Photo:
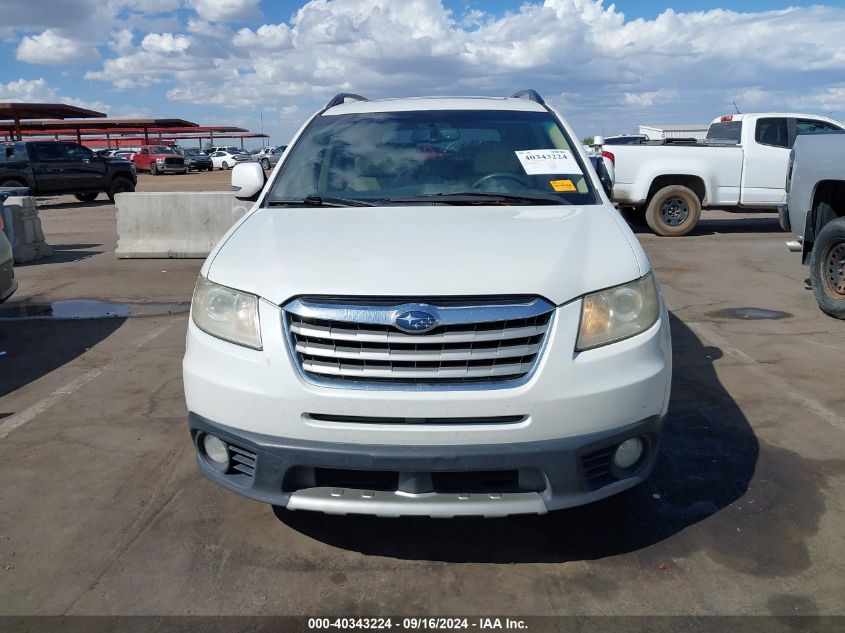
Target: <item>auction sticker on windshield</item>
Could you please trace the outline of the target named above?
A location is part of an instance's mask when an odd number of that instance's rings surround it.
[[[576,161],[568,150],[552,149],[540,149],[538,150],[520,150],[515,153],[526,174],[530,175],[551,174],[580,174],[581,172]]]

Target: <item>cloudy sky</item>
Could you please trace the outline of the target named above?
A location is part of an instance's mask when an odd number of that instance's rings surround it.
[[[614,4],[593,0],[195,0],[0,0],[0,100],[65,102],[107,111],[111,116],[180,117],[203,124],[233,124],[259,130],[261,116],[273,142],[285,143],[306,117],[338,92],[349,91],[375,97],[439,94],[501,95],[533,86],[568,117],[580,135],[634,131],[638,123],[700,123],[732,110],[734,98],[742,111],[791,110],[828,114],[845,121],[845,0],[822,5],[799,1],[735,0],[731,2],[620,0]]]

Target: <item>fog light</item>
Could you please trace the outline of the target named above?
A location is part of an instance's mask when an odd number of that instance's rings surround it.
[[[228,466],[229,460],[229,453],[227,448],[223,441],[213,435],[205,434],[202,439],[203,447],[206,456],[218,465],[222,467]]]
[[[616,466],[621,469],[625,469],[629,468],[638,462],[643,452],[643,442],[639,437],[626,440],[618,446],[614,454],[613,461]]]

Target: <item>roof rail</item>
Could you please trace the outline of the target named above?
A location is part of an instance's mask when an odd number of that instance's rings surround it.
[[[367,101],[368,99],[357,94],[349,93],[339,93],[329,101],[325,108],[328,109],[333,107],[344,103],[348,99],[359,101]]]
[[[527,97],[531,101],[535,102],[541,105],[545,105],[545,102],[538,92],[532,89],[523,89],[525,90],[520,90],[511,95],[511,98],[516,98]]]

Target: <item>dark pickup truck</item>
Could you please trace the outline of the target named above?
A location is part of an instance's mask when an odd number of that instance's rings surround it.
[[[92,151],[76,143],[56,141],[25,141],[8,143],[4,147],[0,144],[0,187],[26,186],[32,196],[45,196],[73,194],[81,201],[92,201],[104,191],[112,202],[117,193],[134,191],[137,181],[136,172],[131,162],[123,159],[96,156]]]

